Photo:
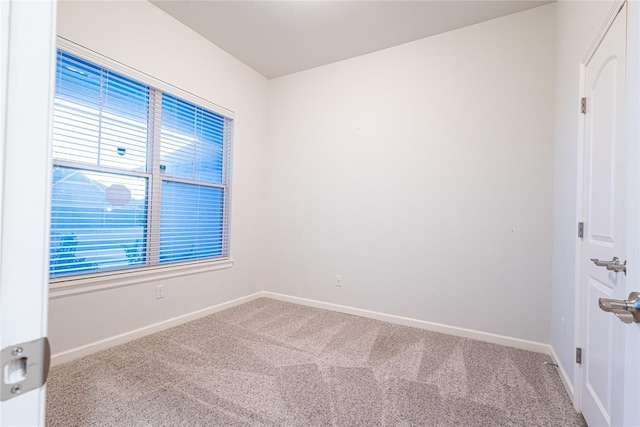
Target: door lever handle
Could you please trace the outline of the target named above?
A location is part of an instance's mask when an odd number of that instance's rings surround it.
[[[619,263],[619,258],[617,257],[613,257],[612,261],[600,260],[596,258],[592,258],[591,260],[596,266],[607,267],[612,263]]]
[[[591,261],[597,266],[606,267],[607,270],[616,272],[623,272],[626,276],[626,271],[627,261],[621,264],[618,257],[614,257],[611,261],[600,260],[596,258],[592,258]]]
[[[606,266],[607,270],[616,272],[623,272],[626,276],[626,271],[627,261],[625,261],[622,265],[616,257],[614,257],[614,261],[610,263]]]
[[[602,311],[614,313],[619,319],[625,323],[640,323],[640,292],[631,292],[629,295],[628,300],[621,300],[601,298],[599,300],[599,306]]]

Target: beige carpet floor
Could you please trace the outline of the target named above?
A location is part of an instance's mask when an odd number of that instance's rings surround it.
[[[573,410],[555,368],[545,365],[550,359],[545,355],[304,306],[262,298],[189,323],[55,367],[51,370],[47,395],[47,426],[458,426],[584,426],[583,418]]]

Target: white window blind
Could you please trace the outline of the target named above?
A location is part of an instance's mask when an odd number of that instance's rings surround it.
[[[179,262],[228,257],[230,159],[232,120],[194,104],[62,51],[58,51],[53,140],[54,167],[53,172],[50,273],[52,277],[93,273]]]

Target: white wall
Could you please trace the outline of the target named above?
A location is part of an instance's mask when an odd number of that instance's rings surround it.
[[[58,34],[235,111],[234,200],[232,224],[234,268],[165,281],[166,299],[154,300],[155,282],[56,299],[50,301],[50,333],[54,354],[255,292],[261,289],[538,341],[551,342],[565,368],[572,367],[577,155],[579,61],[609,6],[608,2],[562,2],[268,82],[264,78],[147,2],[59,2]],[[551,246],[551,171],[553,166],[553,252]],[[343,275],[344,288],[334,287],[335,274]],[[555,146],[553,142],[554,78],[555,82]],[[553,288],[550,284],[551,252],[553,256]],[[561,335],[560,318],[565,318],[565,336]]]
[[[550,340],[552,168],[555,38],[555,5],[550,5],[271,81],[269,102],[268,241],[270,258],[267,290],[546,343]],[[334,286],[336,274],[343,275],[343,288]]]
[[[97,2],[61,1],[58,12],[58,34],[75,42],[234,111],[235,121],[232,233],[232,255],[235,260],[234,268],[161,281],[165,286],[165,299],[155,300],[155,283],[148,283],[50,300],[50,338],[54,354],[256,292],[260,289],[263,272],[262,240],[265,181],[267,80],[148,2]]]
[[[574,369],[574,359],[576,343],[574,335],[577,233],[578,211],[577,207],[578,193],[578,176],[582,174],[578,161],[580,153],[579,126],[580,121],[579,102],[581,96],[580,85],[581,60],[611,6],[610,1],[559,1],[557,5],[557,28],[554,159],[553,172],[554,176],[553,187],[553,253],[551,335],[551,344],[567,377],[569,385],[573,385]],[[565,323],[564,334],[561,326],[563,318]]]

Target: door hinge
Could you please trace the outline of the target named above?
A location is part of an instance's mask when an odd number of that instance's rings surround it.
[[[587,110],[587,99],[586,97],[582,97],[581,100],[581,112],[582,114],[586,114]]]
[[[584,236],[584,223],[582,222],[578,222],[578,237],[582,239]]]
[[[582,348],[577,347],[576,350],[576,362],[577,364],[581,364],[582,362]]]

